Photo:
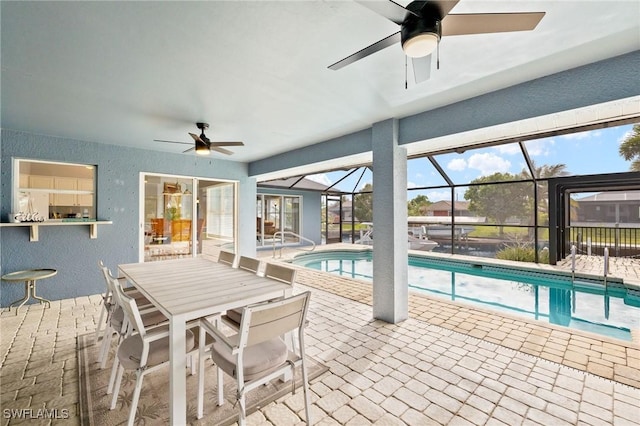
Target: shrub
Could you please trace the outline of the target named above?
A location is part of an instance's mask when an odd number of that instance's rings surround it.
[[[496,258],[506,260],[510,260],[524,262],[535,262],[535,248],[529,245],[516,244],[518,245],[508,246],[496,253]],[[544,249],[538,252],[538,262],[540,263],[549,264],[549,254],[548,250]]]

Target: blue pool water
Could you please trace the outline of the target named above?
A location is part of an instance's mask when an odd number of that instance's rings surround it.
[[[417,256],[409,256],[408,282],[410,290],[452,300],[460,301],[490,309],[507,312],[531,319],[541,320],[558,325],[630,341],[632,329],[640,329],[640,292],[627,289],[618,281],[608,281],[606,290],[602,280],[578,279],[572,281],[571,276],[557,273],[511,268],[486,264]],[[298,255],[292,262],[299,265],[352,278],[372,280],[372,251],[324,251]]]

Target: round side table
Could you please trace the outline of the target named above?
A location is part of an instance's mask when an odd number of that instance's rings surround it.
[[[16,315],[18,314],[18,310],[31,298],[38,300],[40,304],[45,303],[50,307],[50,301],[36,295],[36,284],[37,280],[48,278],[57,274],[57,269],[32,269],[30,270],[16,271],[2,276],[2,280],[10,282],[19,282],[23,281],[25,284],[25,296],[21,299],[14,302],[9,305],[9,311],[15,303],[20,303],[16,310]]]

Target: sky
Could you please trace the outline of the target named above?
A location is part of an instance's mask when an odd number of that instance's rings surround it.
[[[629,171],[631,162],[623,159],[618,152],[619,145],[631,134],[633,124],[534,140],[525,142],[530,158],[538,165],[548,165],[565,164],[570,175],[579,175],[624,172]],[[490,175],[496,172],[518,174],[526,167],[524,158],[517,143],[485,148],[471,149],[461,154],[453,153],[435,156],[436,160],[455,184],[464,184],[480,177]],[[407,188],[447,185],[427,158],[409,160],[407,166]],[[361,178],[361,171],[356,172],[339,184],[338,189],[350,192],[355,188],[359,191],[366,183],[372,183],[372,174],[368,169]],[[450,198],[450,190],[446,188],[414,191],[408,193],[409,200],[420,194],[425,195],[433,202]],[[344,171],[318,174],[308,177],[324,184],[330,185],[346,175]],[[466,188],[458,188],[457,199],[462,200]]]

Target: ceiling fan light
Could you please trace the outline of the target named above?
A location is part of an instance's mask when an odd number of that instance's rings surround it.
[[[437,33],[429,32],[425,32],[416,35],[403,42],[402,47],[406,55],[413,58],[417,58],[426,56],[432,53],[436,48],[440,38]]]
[[[205,142],[197,141],[196,142],[195,150],[196,154],[205,156],[210,154],[210,148]]]

